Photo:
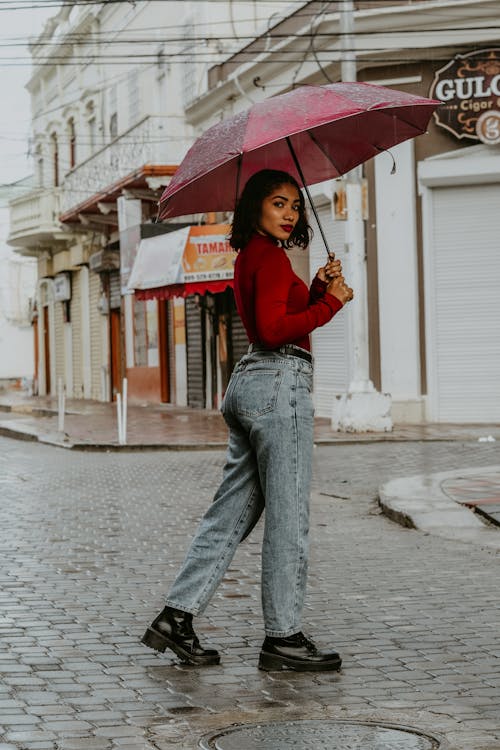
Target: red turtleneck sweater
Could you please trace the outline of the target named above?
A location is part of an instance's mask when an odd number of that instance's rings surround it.
[[[277,348],[284,344],[294,344],[310,351],[309,334],[316,328],[325,324],[342,308],[342,303],[334,296],[326,292],[326,283],[315,277],[309,290],[302,280],[295,274],[285,250],[273,241],[270,237],[254,234],[246,247],[240,251],[236,260],[234,274],[234,290],[237,308],[251,343],[258,343],[269,349]]]

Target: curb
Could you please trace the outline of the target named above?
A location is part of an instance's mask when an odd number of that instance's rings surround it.
[[[221,450],[227,448],[227,442],[199,443],[151,443],[131,444],[121,445],[117,443],[96,443],[74,442],[62,439],[59,435],[42,435],[26,429],[11,427],[0,423],[0,435],[14,439],[35,442],[67,450],[91,452],[129,452],[162,450],[169,451],[200,451]]]
[[[477,514],[452,500],[442,489],[441,485],[445,480],[473,476],[479,473],[483,476],[500,471],[498,465],[464,470],[421,475],[391,480],[380,487],[378,501],[384,514],[400,525],[451,540],[477,544],[500,550],[500,535],[497,529],[481,520]]]

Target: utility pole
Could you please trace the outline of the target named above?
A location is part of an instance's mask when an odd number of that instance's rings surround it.
[[[352,340],[352,355],[350,365],[350,381],[347,393],[339,395],[334,403],[332,414],[332,428],[341,431],[355,432],[378,431],[388,431],[392,429],[392,421],[390,417],[391,396],[377,392],[369,376],[368,306],[367,301],[367,277],[365,243],[365,229],[362,210],[362,172],[360,166],[346,175],[346,194],[347,212],[346,241],[347,267],[345,271],[348,283],[354,289],[354,300],[349,304],[350,326],[350,333]],[[341,77],[343,82],[355,82],[357,78],[354,25],[354,0],[339,0],[341,42]]]

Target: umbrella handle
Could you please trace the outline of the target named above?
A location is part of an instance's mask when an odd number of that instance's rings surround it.
[[[307,196],[312,210],[320,231],[321,236],[323,240],[328,257],[330,258],[330,252],[327,240],[322,227],[316,208],[314,204],[309,190],[306,184],[303,172],[296,154],[289,137],[285,138],[290,151]]]

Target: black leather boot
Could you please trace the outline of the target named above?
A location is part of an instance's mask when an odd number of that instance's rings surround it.
[[[340,669],[342,661],[338,653],[334,651],[320,651],[312,641],[301,632],[284,638],[274,637],[266,637],[263,644],[259,660],[259,668],[268,671],[287,669],[298,671],[331,671]]]
[[[160,652],[164,652],[168,647],[185,663],[199,666],[219,664],[221,655],[214,649],[203,649],[194,631],[192,623],[193,615],[167,606],[161,612],[146,631],[142,639],[142,643]]]

